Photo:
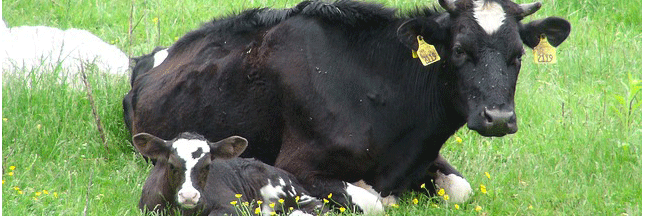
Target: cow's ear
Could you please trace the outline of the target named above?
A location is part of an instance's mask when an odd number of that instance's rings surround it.
[[[422,36],[427,43],[431,44],[435,44],[445,40],[447,35],[447,29],[442,28],[434,19],[428,18],[416,18],[407,21],[400,25],[397,31],[397,36],[400,42],[404,44],[407,47],[412,50],[418,50],[418,43],[417,36]]]
[[[533,21],[526,24],[522,24],[520,28],[520,35],[523,43],[532,48],[536,47],[538,45],[541,35],[545,35],[551,45],[556,47],[562,43],[569,35],[571,28],[570,23],[566,20],[561,18],[555,17],[549,17],[549,18]]]
[[[140,133],[133,136],[133,143],[137,150],[144,156],[150,158],[159,160],[167,157],[170,151],[172,143],[147,133]]]
[[[213,160],[217,158],[222,159],[229,159],[237,157],[242,154],[248,145],[248,141],[244,138],[239,136],[232,136],[214,143],[208,142],[211,149],[211,156]]]

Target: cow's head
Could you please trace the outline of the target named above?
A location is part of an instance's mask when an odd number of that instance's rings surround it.
[[[521,65],[521,59],[524,53],[523,43],[532,48],[538,44],[540,36],[545,35],[552,46],[558,46],[568,37],[570,30],[570,23],[562,18],[551,17],[524,24],[520,22],[523,18],[535,12],[541,7],[541,3],[523,4],[519,5],[507,0],[439,0],[440,5],[448,12],[437,17],[427,18],[418,18],[407,21],[399,27],[398,34],[400,40],[410,48],[414,50],[418,48],[417,36],[421,36],[429,43],[439,46],[442,63],[457,81],[455,83],[459,98],[457,102],[458,111],[465,117],[469,128],[476,131],[485,136],[500,136],[515,133],[517,128],[514,99],[516,83]]]
[[[203,189],[208,177],[211,161],[215,159],[229,159],[237,157],[245,150],[248,144],[246,139],[238,136],[233,136],[213,143],[206,140],[203,136],[190,133],[183,133],[173,140],[167,141],[150,134],[144,133],[138,133],[133,138],[133,142],[138,151],[145,156],[157,160],[154,169],[165,169],[167,177],[166,185],[159,186],[163,188],[169,188],[176,197],[177,203],[184,208],[190,209],[194,208],[199,204],[204,203],[201,199]]]

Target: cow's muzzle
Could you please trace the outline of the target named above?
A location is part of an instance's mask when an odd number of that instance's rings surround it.
[[[480,112],[475,115],[477,116],[472,116],[469,118],[468,125],[469,128],[476,131],[480,134],[484,136],[495,136],[499,137],[517,132],[518,128],[517,124],[516,117],[514,110],[505,110],[498,108],[491,109],[489,108],[485,108]]]

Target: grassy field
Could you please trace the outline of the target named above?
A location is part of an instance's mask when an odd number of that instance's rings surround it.
[[[387,208],[388,215],[642,215],[642,116],[641,99],[642,56],[641,1],[616,2],[607,0],[569,1],[544,0],[542,9],[526,20],[557,16],[567,18],[573,26],[571,37],[558,48],[558,63],[554,65],[537,65],[531,62],[532,53],[527,51],[518,84],[516,99],[519,129],[516,134],[500,138],[486,138],[464,128],[447,142],[441,153],[467,177],[476,192],[469,202],[457,206],[435,201],[423,194],[406,194],[397,207]],[[129,77],[115,77],[89,70],[94,99],[106,134],[107,151],[99,134],[86,93],[56,81],[59,71],[32,71],[2,72],[2,215],[110,215],[140,215],[137,205],[143,183],[151,167],[136,154],[130,144],[130,136],[123,123],[121,101],[123,95],[129,90]],[[297,1],[209,1],[127,0],[105,1],[67,0],[2,0],[2,15],[8,26],[37,25],[86,29],[134,56],[148,52],[158,45],[167,46],[187,32],[214,17],[228,14],[252,7],[292,7]],[[405,9],[431,4],[404,0],[382,1],[387,5]],[[134,27],[131,41],[128,33],[130,12],[133,7]]]

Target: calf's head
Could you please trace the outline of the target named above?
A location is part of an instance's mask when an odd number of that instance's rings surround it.
[[[164,173],[166,176],[163,188],[169,188],[175,196],[177,202],[181,207],[189,209],[195,208],[198,204],[203,203],[201,192],[207,182],[211,161],[215,159],[228,159],[238,157],[246,148],[248,144],[246,139],[238,136],[234,136],[215,142],[210,142],[200,135],[185,132],[181,134],[176,138],[172,140],[164,140],[153,135],[145,133],[140,133],[133,136],[133,142],[138,151],[144,156],[157,160],[154,169],[162,169],[166,172],[151,172],[154,173]],[[167,196],[165,199],[170,200]]]
[[[411,49],[416,50],[418,47],[417,36],[421,36],[425,41],[438,47],[442,59],[441,64],[446,68],[443,72],[448,73],[456,87],[458,98],[454,101],[459,113],[464,117],[469,128],[485,136],[501,136],[514,133],[518,130],[516,119],[514,98],[516,85],[524,52],[523,43],[532,48],[537,45],[541,36],[545,36],[552,46],[559,46],[568,36],[571,28],[569,22],[560,18],[552,17],[523,24],[521,20],[541,8],[541,3],[523,4],[519,5],[508,0],[439,0],[440,5],[448,12],[436,17],[426,17],[411,19],[400,26],[397,33],[400,40]]]

